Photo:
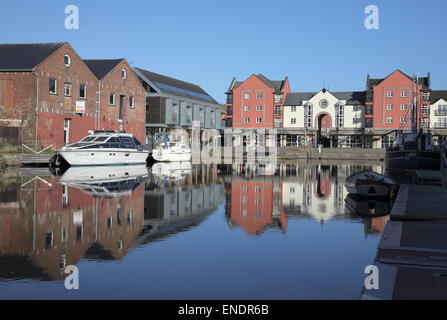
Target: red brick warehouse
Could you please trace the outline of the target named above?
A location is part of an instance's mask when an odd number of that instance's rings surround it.
[[[98,129],[106,127],[110,130],[116,121],[114,129],[118,129],[118,113],[99,101],[101,82],[79,56],[68,42],[61,43],[25,44],[0,44],[0,126],[19,127],[24,133],[24,140],[38,141],[38,145],[48,146],[52,144],[54,148],[60,148],[65,144],[75,142],[88,134],[88,130]],[[115,67],[126,70],[126,76],[129,80],[118,83],[115,79],[120,71],[106,72],[105,95],[110,87],[118,97],[125,96],[117,101],[124,103],[126,98],[134,96],[132,112],[127,107],[123,113],[127,114],[132,123],[127,129],[133,133],[141,140],[144,136],[144,91],[125,60],[121,58]],[[98,121],[101,115],[103,122]]]

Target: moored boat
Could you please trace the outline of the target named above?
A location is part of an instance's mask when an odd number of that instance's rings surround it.
[[[126,133],[122,131],[102,130],[97,130],[75,143],[64,146],[58,153],[72,166],[91,166],[114,165],[145,164],[149,154],[149,149],[139,141],[136,137],[131,134]]]
[[[170,141],[169,142],[165,132],[162,140],[160,136],[155,140],[152,151],[152,156],[154,160],[162,162],[181,162],[190,161],[192,156],[192,151],[190,147],[187,142],[183,139],[176,141]]]
[[[367,197],[391,197],[397,187],[397,183],[392,179],[372,171],[366,170],[352,175],[345,180],[345,186],[349,193]]]

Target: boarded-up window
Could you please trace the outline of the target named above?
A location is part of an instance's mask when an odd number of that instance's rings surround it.
[[[0,107],[3,107],[10,108],[14,107],[14,80],[7,79],[4,79],[0,80]]]

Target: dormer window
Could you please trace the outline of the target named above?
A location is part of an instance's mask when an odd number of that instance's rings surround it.
[[[124,69],[122,69],[121,72],[122,79],[126,79],[126,70]]]
[[[64,55],[64,65],[67,67],[69,67],[71,63],[71,60],[69,55]]]

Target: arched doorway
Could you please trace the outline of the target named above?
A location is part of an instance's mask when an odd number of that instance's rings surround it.
[[[317,137],[317,143],[323,145],[323,147],[330,147],[330,137],[325,133],[331,128],[332,122],[331,116],[327,113],[323,112],[323,113],[318,114],[316,119],[317,121],[318,134]]]

